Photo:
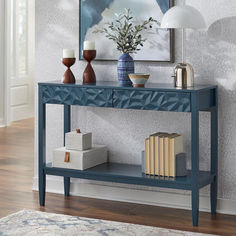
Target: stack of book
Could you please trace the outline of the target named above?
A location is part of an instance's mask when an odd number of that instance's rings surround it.
[[[150,137],[145,140],[145,173],[150,175],[154,175],[172,177],[176,177],[176,155],[182,153],[183,153],[183,139],[182,135],[174,133],[173,134],[163,133],[161,132],[150,135]]]

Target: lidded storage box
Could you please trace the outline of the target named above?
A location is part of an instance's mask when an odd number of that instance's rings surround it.
[[[72,132],[66,133],[65,139],[65,143],[66,149],[71,150],[87,150],[92,148],[92,133],[81,133],[79,129],[76,129],[78,130]]]
[[[72,132],[66,133],[65,140],[65,147],[60,148],[53,150],[53,161],[52,163],[53,167],[64,168],[75,169],[80,170],[84,170],[95,166],[107,162],[108,156],[108,151],[106,146],[102,145],[94,145],[92,148],[92,133],[81,133],[79,129]]]
[[[73,150],[69,150],[64,147],[56,149],[53,152],[53,167],[64,168],[83,170],[90,168],[103,163],[107,162],[107,147],[102,145],[95,145],[92,149],[81,151]]]

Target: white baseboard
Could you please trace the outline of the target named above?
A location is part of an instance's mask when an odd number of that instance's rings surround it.
[[[71,181],[71,185],[70,194],[74,196],[78,196],[101,199],[117,201],[135,203],[158,206],[174,208],[185,209],[191,209],[191,203],[190,192],[183,191],[184,193],[170,191],[159,191],[139,190],[131,188],[123,187],[118,187],[96,184],[96,180],[94,183],[80,183]],[[217,210],[218,213],[236,215],[236,201],[228,199],[218,199],[218,203]],[[64,193],[63,178],[58,178],[47,176],[47,181],[46,186],[47,192],[57,193],[62,194]],[[200,195],[200,211],[210,212],[210,199],[208,195]],[[35,177],[33,183],[33,190],[38,190],[38,179],[39,178]]]
[[[4,119],[0,118],[0,127],[5,127],[6,126],[5,121]]]

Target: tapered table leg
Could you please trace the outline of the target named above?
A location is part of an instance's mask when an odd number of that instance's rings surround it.
[[[46,176],[43,171],[40,171],[39,174],[39,198],[40,206],[45,206],[45,199],[46,183]]]
[[[212,214],[216,214],[217,200],[217,193],[218,173],[218,111],[217,92],[217,88],[216,90],[216,105],[211,111],[211,174],[215,174],[214,182],[211,185],[210,198],[211,196],[211,212]]]
[[[65,196],[69,196],[70,194],[70,177],[64,177],[64,194]]]
[[[64,146],[65,144],[65,135],[66,133],[71,131],[71,107],[68,105],[64,105]],[[64,194],[65,196],[69,196],[70,194],[70,177],[64,177]]]
[[[198,184],[199,170],[199,112],[197,94],[193,93],[191,98],[192,102],[191,107],[192,110],[191,115],[191,151],[192,179],[192,220],[193,226],[198,226],[199,205],[199,188]]]
[[[41,98],[42,98],[41,90],[39,87],[38,104],[39,107],[38,112],[38,159],[38,171],[39,183],[38,181],[39,187],[39,200],[40,206],[44,206],[45,204],[45,199],[46,181],[46,177],[44,169],[46,161],[45,159],[46,152],[45,154],[46,134],[45,136],[46,130],[46,105],[43,103]]]

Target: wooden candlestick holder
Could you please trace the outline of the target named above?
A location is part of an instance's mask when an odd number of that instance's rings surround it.
[[[94,71],[91,65],[91,61],[95,59],[96,57],[96,50],[83,50],[83,57],[88,63],[86,68],[83,74],[83,84],[95,84],[96,82],[96,76]]]
[[[71,66],[73,66],[76,60],[76,58],[64,58],[63,57],[62,62],[67,68],[67,69],[64,75],[63,83],[67,84],[68,83],[75,83],[76,81],[75,82],[75,77],[70,69]]]

